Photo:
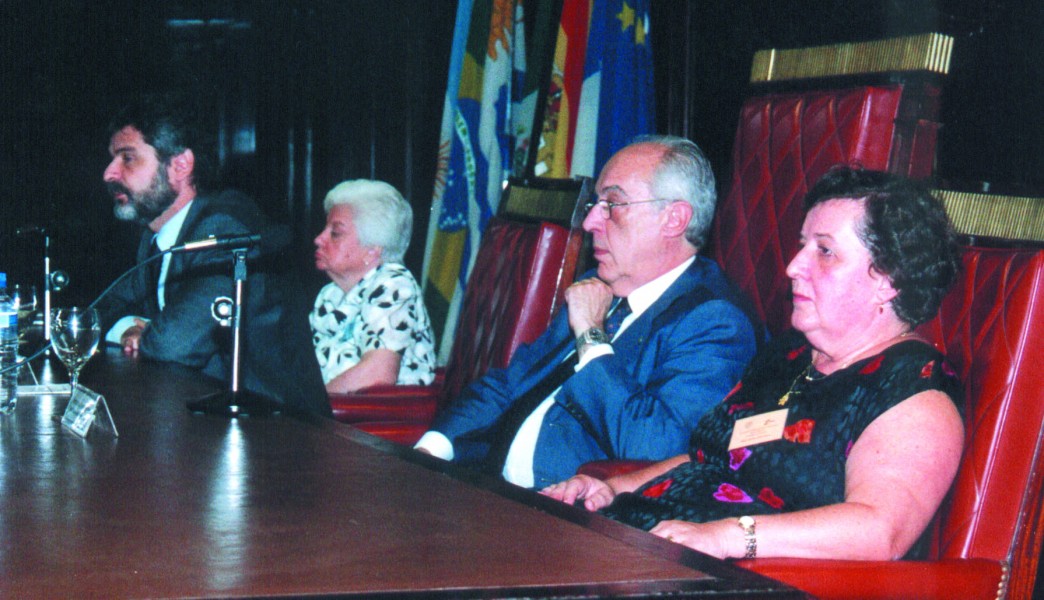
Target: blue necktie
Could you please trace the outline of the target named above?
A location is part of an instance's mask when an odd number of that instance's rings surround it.
[[[605,322],[605,331],[611,340],[614,338],[625,318],[630,315],[632,311],[627,298],[622,298],[617,304],[614,310],[610,313]]]

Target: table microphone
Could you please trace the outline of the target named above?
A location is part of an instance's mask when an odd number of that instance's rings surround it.
[[[236,235],[211,236],[205,239],[188,242],[178,246],[172,247],[167,251],[171,253],[184,252],[188,252],[212,248],[216,249],[233,248],[248,248],[260,244],[263,237],[259,234],[242,234]]]
[[[291,244],[291,236],[289,230],[286,226],[278,226],[267,229],[264,234],[226,234],[184,243],[153,255],[141,262],[136,264],[116,278],[88,307],[93,308],[117,286],[121,281],[146,265],[161,259],[165,254],[197,251],[207,249],[222,249],[226,248],[241,249],[258,246],[262,255],[281,251]]]
[[[187,242],[170,248],[165,252],[172,253],[189,252],[208,249],[247,248],[258,246],[261,254],[280,251],[289,246],[292,240],[289,230],[285,227],[273,227],[261,234],[231,234],[211,236],[204,239]]]

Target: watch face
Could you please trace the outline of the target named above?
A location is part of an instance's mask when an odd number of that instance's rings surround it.
[[[590,343],[594,344],[603,343],[608,343],[609,341],[607,334],[600,329],[592,328],[586,331],[581,335],[580,340],[583,343]]]

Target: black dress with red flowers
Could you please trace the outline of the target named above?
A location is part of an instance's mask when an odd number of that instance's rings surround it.
[[[753,362],[742,379],[723,402],[702,417],[690,439],[690,461],[649,482],[632,493],[621,494],[602,512],[614,519],[648,530],[664,519],[704,522],[730,517],[798,511],[843,502],[845,495],[845,468],[849,452],[859,436],[875,418],[907,398],[927,390],[943,391],[962,409],[960,381],[939,352],[926,343],[913,339],[899,342],[880,353],[825,376],[811,368],[811,348],[803,335],[793,330],[775,339]],[[788,408],[782,439],[728,450],[736,420]]]

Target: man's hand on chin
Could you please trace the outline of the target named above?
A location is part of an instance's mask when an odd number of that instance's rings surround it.
[[[604,282],[596,278],[590,278],[574,283],[565,290],[565,298],[568,306],[569,322],[574,334],[578,335],[593,327],[602,328],[605,318],[614,298],[611,288]]]

